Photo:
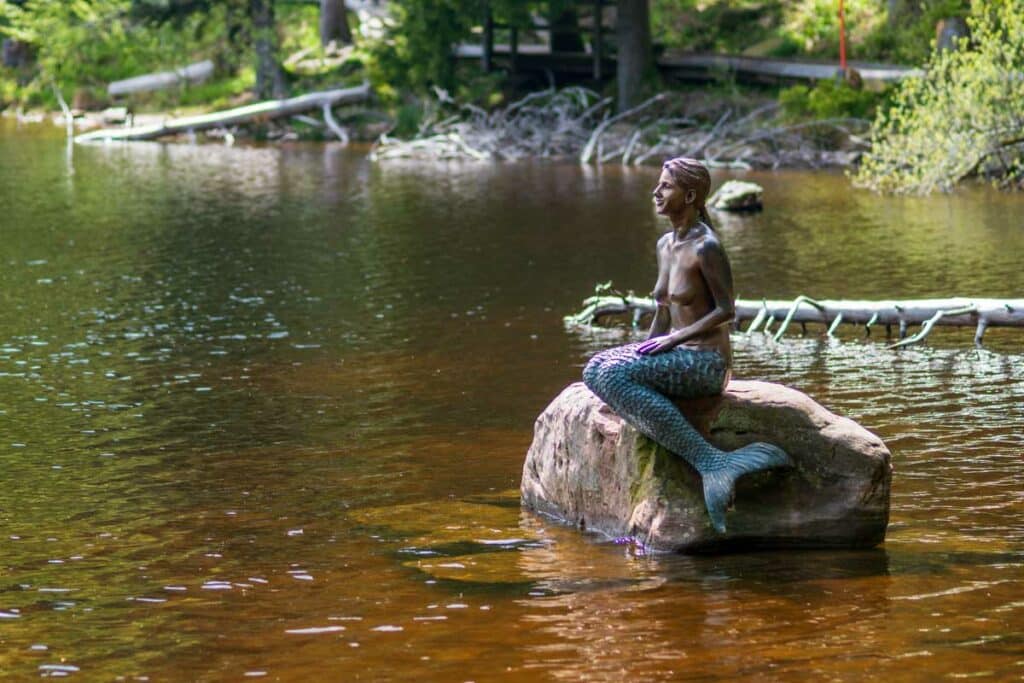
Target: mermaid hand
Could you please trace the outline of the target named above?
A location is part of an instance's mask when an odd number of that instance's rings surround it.
[[[664,335],[650,338],[644,342],[636,349],[638,354],[645,355],[653,355],[667,351],[677,346],[679,342],[671,335]]]

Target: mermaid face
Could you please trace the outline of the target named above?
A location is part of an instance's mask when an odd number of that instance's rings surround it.
[[[661,215],[673,215],[685,210],[686,205],[694,203],[696,196],[696,191],[692,188],[680,188],[667,169],[663,169],[657,184],[652,193],[656,212]]]

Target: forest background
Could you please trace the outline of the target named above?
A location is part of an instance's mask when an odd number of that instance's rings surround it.
[[[209,59],[215,64],[215,77],[201,83],[133,95],[127,103],[134,111],[158,111],[176,115],[370,81],[377,99],[369,118],[380,123],[369,130],[409,136],[420,130],[440,88],[458,102],[493,109],[550,84],[540,76],[499,69],[482,70],[477,63],[451,58],[456,45],[479,41],[488,14],[499,28],[496,41],[508,40],[514,27],[520,44],[541,39],[536,26],[550,26],[549,42],[588,47],[587,12],[594,3],[559,0],[405,0],[401,2],[317,0],[0,0],[0,31],[5,37],[0,80],[0,109],[57,108],[58,95],[77,109],[98,109],[114,103],[106,92],[109,82]],[[986,175],[1009,187],[1018,187],[1024,174],[1021,116],[1024,84],[1012,75],[1024,71],[1024,0],[845,0],[845,49],[851,60],[895,63],[924,69],[925,78],[907,79],[896,87],[865,87],[855,79],[825,79],[812,84],[749,87],[738,84],[733,74],[723,72],[699,87],[702,93],[775,99],[786,122],[847,118],[872,120],[872,151],[860,168],[862,182],[879,190],[923,192],[949,188],[965,176]],[[607,37],[609,51],[633,66],[590,87],[617,99],[620,111],[658,92],[689,87],[667,82],[653,67],[655,58],[669,52],[710,52],[765,57],[838,60],[841,24],[836,0],[605,0],[616,12],[619,28]],[[945,50],[937,49],[936,37],[953,28]]]

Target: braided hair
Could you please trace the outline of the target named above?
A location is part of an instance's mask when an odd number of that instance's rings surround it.
[[[663,167],[670,175],[673,181],[680,190],[686,190],[693,189],[696,194],[695,202],[701,219],[709,228],[714,229],[713,225],[706,207],[706,202],[710,189],[711,181],[710,174],[706,166],[696,159],[681,157],[676,157],[665,162]]]

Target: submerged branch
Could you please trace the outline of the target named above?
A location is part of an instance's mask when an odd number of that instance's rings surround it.
[[[817,300],[801,295],[792,301],[738,299],[735,306],[737,326],[744,321],[752,321],[745,334],[761,330],[766,333],[774,321],[783,322],[772,338],[778,341],[791,322],[827,324],[827,335],[832,336],[841,322],[871,327],[876,324],[899,326],[903,338],[908,325],[923,325],[918,333],[890,346],[897,348],[917,343],[923,339],[937,326],[976,327],[975,342],[979,345],[987,327],[1009,327],[1024,328],[1024,300],[980,299],[958,298],[891,301]],[[585,308],[577,314],[565,317],[566,324],[577,326],[595,325],[606,319],[618,316],[650,315],[654,313],[655,305],[652,299],[628,295],[590,297],[584,301]]]

